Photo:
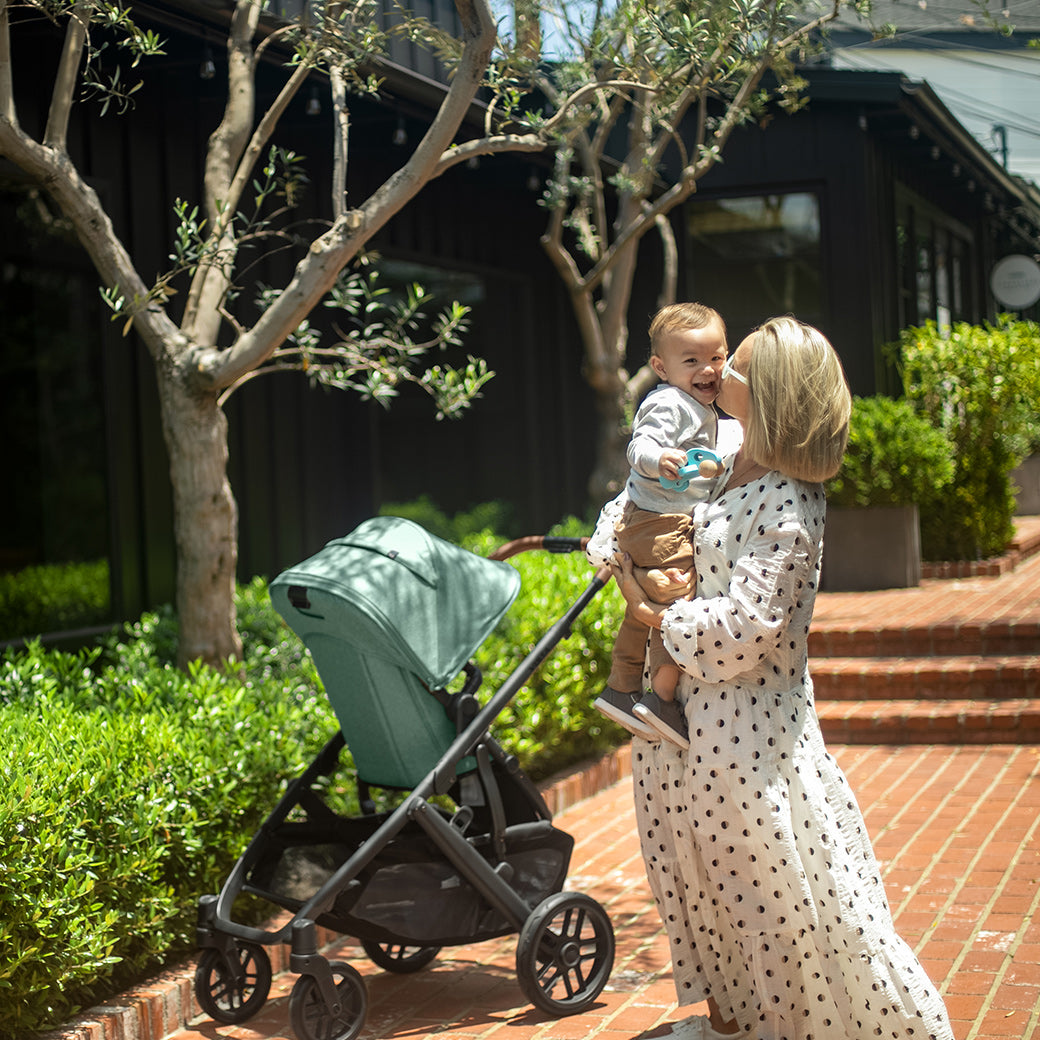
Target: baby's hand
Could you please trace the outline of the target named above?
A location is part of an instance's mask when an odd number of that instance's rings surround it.
[[[687,459],[686,453],[678,449],[665,449],[659,458],[658,464],[659,468],[659,475],[670,480],[677,480],[679,476],[679,470],[686,465]]]

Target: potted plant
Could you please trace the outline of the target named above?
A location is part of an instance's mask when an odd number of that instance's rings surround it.
[[[828,506],[822,587],[830,591],[907,587],[919,585],[921,570],[919,508],[937,500],[954,475],[953,449],[942,432],[934,427],[908,401],[879,396],[853,398],[849,442],[841,471],[827,484]]]

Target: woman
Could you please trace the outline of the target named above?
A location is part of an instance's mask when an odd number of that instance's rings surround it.
[[[821,483],[839,469],[847,440],[850,397],[838,357],[821,333],[788,317],[771,320],[742,342],[723,368],[718,405],[744,426],[744,444],[728,464],[712,499],[694,508],[697,597],[664,607],[645,601],[627,560],[615,561],[613,571],[627,603],[648,626],[660,628],[666,646],[684,674],[679,689],[690,733],[691,749],[634,740],[633,765],[637,817],[648,878],[668,933],[680,1006],[707,1000],[710,1014],[676,1022],[669,1035],[685,1040],[740,1034],[766,1040],[859,1040],[876,1037],[953,1040],[944,1004],[908,946],[896,934],[863,818],[843,774],[823,746],[807,666],[807,639],[820,570],[825,504]]]

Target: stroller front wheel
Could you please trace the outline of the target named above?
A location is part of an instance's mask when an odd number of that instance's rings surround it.
[[[608,981],[613,964],[615,944],[613,930],[608,916],[599,903],[585,894],[561,892],[549,897],[536,907],[521,930],[516,953],[517,977],[524,995],[539,1009],[553,1015],[572,1015],[583,1011],[594,1001]]]
[[[267,999],[272,979],[271,961],[262,946],[246,942],[236,942],[234,948],[237,964],[230,963],[223,950],[209,947],[201,953],[194,977],[195,994],[202,1011],[213,1019],[224,1024],[235,1024],[243,1022],[257,1012]]]
[[[330,1010],[322,993],[321,984],[313,975],[302,975],[295,983],[289,998],[289,1020],[298,1040],[354,1040],[362,1030],[367,1012],[367,995],[363,978],[350,964],[334,961],[329,963],[339,1006],[337,1011]]]
[[[369,959],[380,968],[395,973],[404,974],[416,972],[425,967],[435,959],[441,950],[440,946],[418,946],[378,942],[373,940],[361,939],[361,945]]]

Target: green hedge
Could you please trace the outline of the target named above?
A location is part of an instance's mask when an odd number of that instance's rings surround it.
[[[922,554],[927,560],[972,560],[1001,554],[1014,534],[1015,501],[1009,474],[1040,441],[1040,325],[1003,316],[996,324],[970,325],[960,322],[943,331],[933,323],[903,331],[898,348],[905,396],[949,440],[955,464],[954,477],[940,499],[925,504],[920,511]]]
[[[948,439],[906,400],[879,396],[853,398],[848,445],[841,470],[827,485],[828,505],[847,508],[918,505],[922,509],[939,500],[953,476],[954,466]]]
[[[576,762],[603,753],[629,737],[625,731],[602,716],[591,706],[609,674],[611,649],[623,616],[624,603],[612,582],[597,595],[573,623],[571,635],[561,641],[539,671],[503,711],[495,728],[495,736],[522,761],[526,770],[536,778],[544,778]],[[557,620],[585,589],[594,573],[582,553],[559,556],[535,551],[512,558],[522,577],[521,594],[494,634],[485,643],[474,659],[483,671],[486,689],[498,689],[553,621]],[[488,534],[463,540],[467,547],[485,556],[499,544]],[[552,529],[551,534],[576,537],[589,533],[588,526],[572,519]]]
[[[324,697],[314,695],[315,676],[297,646],[251,644],[244,677],[198,668],[186,675],[171,665],[175,626],[168,614],[148,615],[123,641],[76,653],[45,650],[38,644],[5,653],[0,664],[0,743],[5,749],[0,785],[0,1038],[23,1040],[32,1031],[57,1025],[81,1008],[102,1000],[194,943],[194,905],[199,895],[217,888],[289,779],[297,774],[336,728]],[[270,627],[264,583],[255,583],[241,595],[246,627]]]
[[[238,594],[246,661],[237,673],[220,673],[198,666],[185,675],[173,666],[177,624],[169,610],[146,615],[122,637],[76,654],[44,649],[37,642],[0,658],[0,742],[5,749],[0,784],[0,1040],[15,1040],[65,1021],[81,1008],[103,1001],[193,945],[196,897],[219,888],[243,848],[285,789],[336,728],[309,657],[269,604],[264,581],[257,580]],[[628,736],[590,706],[608,671],[611,641],[620,621],[620,599],[612,585],[597,596],[528,687],[522,689],[494,728],[499,741],[519,755],[529,774],[537,780],[615,745]],[[584,589],[593,572],[583,557],[536,553],[513,559],[525,579],[519,600],[478,653],[486,695],[498,687],[544,631]],[[485,553],[502,541],[486,532],[463,539],[470,548]],[[573,520],[555,533],[585,534],[585,528]]]
[[[33,566],[14,573],[0,574],[0,636],[11,637],[79,628],[100,624],[110,620],[109,589],[109,572],[107,559],[91,562]]]

